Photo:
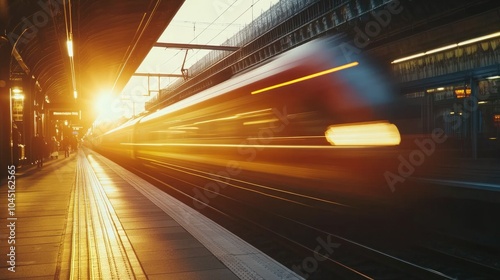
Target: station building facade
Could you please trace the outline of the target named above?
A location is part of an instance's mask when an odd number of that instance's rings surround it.
[[[500,32],[441,48],[442,52],[432,50],[409,57],[393,61],[392,66],[393,72],[400,85],[401,99],[403,111],[401,115],[400,126],[407,134],[431,133],[434,129],[443,129],[448,137],[445,148],[456,150],[461,157],[482,158],[500,158]]]

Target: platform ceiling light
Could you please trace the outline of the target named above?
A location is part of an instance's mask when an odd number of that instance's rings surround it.
[[[12,92],[15,93],[21,93],[24,91],[22,89],[18,88],[12,88]]]
[[[392,63],[393,64],[398,63],[400,62],[409,60],[420,57],[427,55],[424,52],[422,53],[417,54],[402,58],[394,60]]]
[[[475,38],[446,46],[441,47],[424,52],[395,60],[390,63],[395,64],[400,62],[409,60],[426,55],[454,48],[459,46],[463,46],[469,44],[485,40],[497,37],[500,37],[500,32],[496,32],[491,34]]]
[[[483,36],[468,40],[458,43],[458,46],[461,46],[473,43],[480,41],[489,39],[493,38],[498,37],[500,36],[500,32],[496,32],[488,35]]]
[[[500,76],[493,76],[485,78],[491,80],[495,79],[499,79],[500,77]]]
[[[267,91],[277,88],[289,85],[307,80],[338,71],[357,66],[360,63],[356,62],[352,62],[352,63],[345,64],[337,67],[332,68],[319,72],[305,76],[285,82],[268,87],[258,90],[251,92],[251,94],[256,94]]]
[[[69,57],[73,57],[73,43],[71,39],[69,39],[69,41],[68,39],[66,43],[67,45],[68,55]]]
[[[78,95],[77,91],[75,89],[73,93],[74,93],[74,98],[77,99]]]
[[[12,99],[17,100],[24,100],[25,97],[24,94],[16,93],[12,96]]]
[[[442,51],[449,49],[454,48],[458,46],[458,44],[452,44],[450,45],[438,48],[431,50],[425,52],[426,55]]]

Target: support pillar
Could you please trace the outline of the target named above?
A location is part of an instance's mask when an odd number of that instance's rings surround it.
[[[25,77],[23,80],[23,89],[25,93],[25,98],[23,116],[23,140],[25,145],[25,151],[28,164],[34,162],[34,154],[32,150],[33,145],[32,140],[35,135],[34,133],[35,129],[34,110],[34,81],[29,77]]]
[[[7,177],[7,166],[12,165],[11,133],[12,120],[11,119],[11,109],[10,86],[10,66],[11,46],[4,36],[0,34],[0,108],[0,160],[0,179]]]
[[[421,116],[423,124],[423,132],[429,134],[431,134],[433,130],[435,127],[433,109],[433,96],[425,89],[424,93],[424,97],[422,101],[422,114]]]
[[[478,144],[478,128],[479,124],[478,122],[479,118],[478,97],[478,90],[477,81],[472,78],[470,80],[471,94],[469,107],[470,106],[471,111],[471,153],[472,159],[477,159],[478,155],[477,156]]]

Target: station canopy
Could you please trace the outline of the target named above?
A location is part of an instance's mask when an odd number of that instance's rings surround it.
[[[122,110],[126,117],[139,114],[144,111],[144,103],[158,94],[159,89],[166,88],[173,83],[182,78],[182,68],[187,69],[206,55],[212,50],[199,47],[203,46],[219,46],[235,34],[240,31],[279,0],[225,0],[221,1],[187,0],[180,9],[159,39],[157,47],[153,47],[119,96],[119,101],[129,110]],[[164,43],[172,47],[162,47]],[[181,47],[172,45],[182,43]]]

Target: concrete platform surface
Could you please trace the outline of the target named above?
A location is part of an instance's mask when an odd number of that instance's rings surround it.
[[[32,167],[13,170],[10,179],[0,185],[0,220],[5,225],[0,227],[0,279],[218,279],[301,279],[299,276],[212,221],[143,180],[93,151],[82,148],[68,158],[61,157],[49,161],[41,168]]]

